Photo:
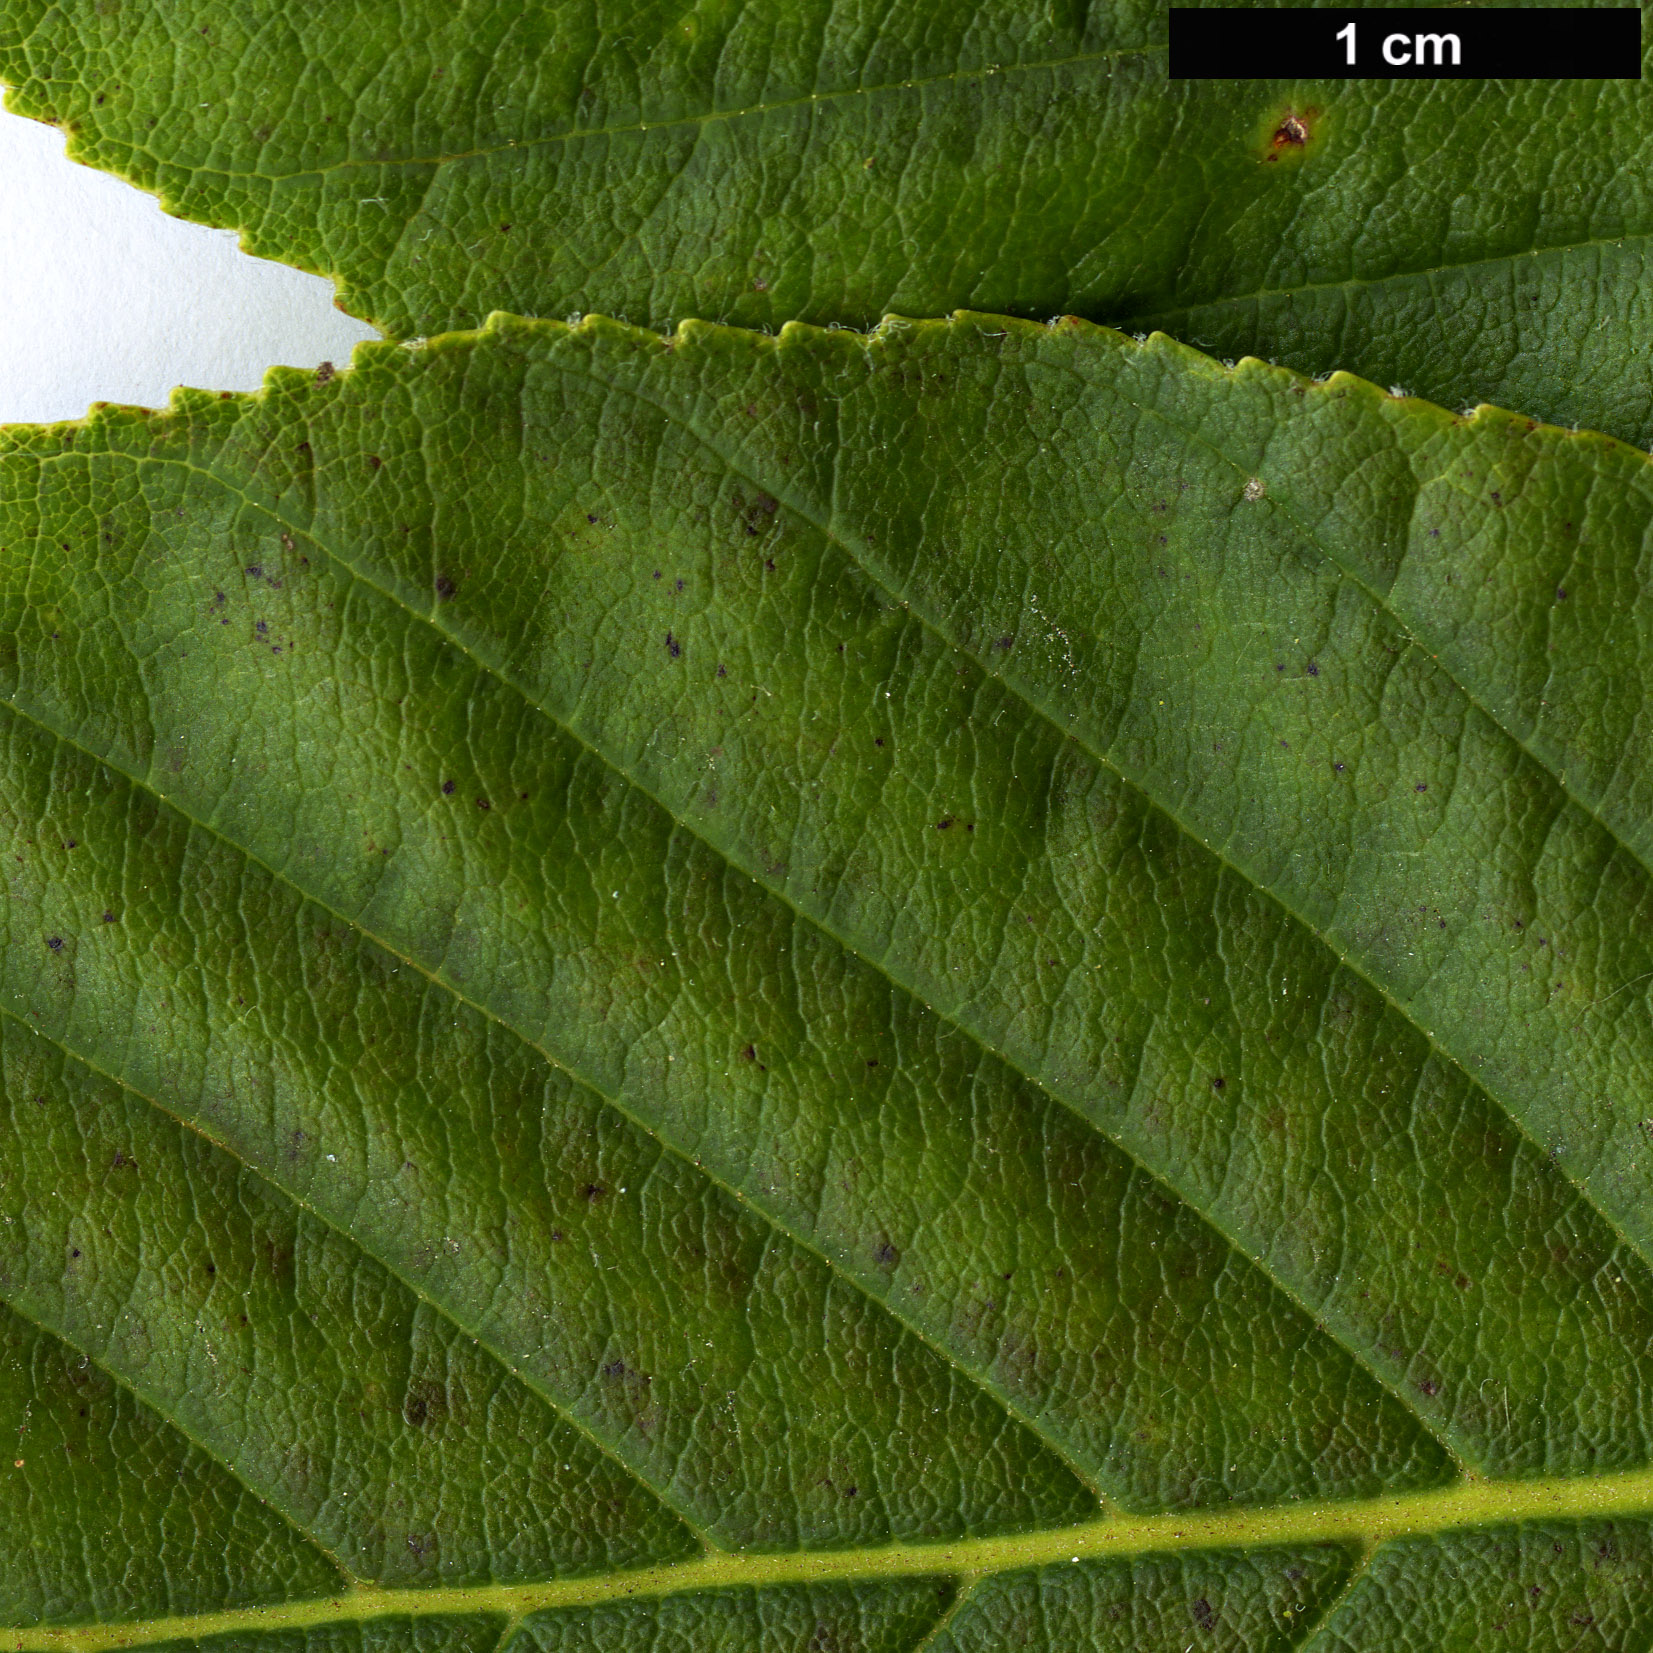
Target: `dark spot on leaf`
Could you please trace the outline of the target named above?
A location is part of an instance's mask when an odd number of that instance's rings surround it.
[[[116,922],[116,916],[111,910],[105,910],[102,915],[102,921],[106,923],[112,923]]]
[[[680,657],[682,651],[680,643],[676,640],[672,632],[668,631],[665,641],[667,651],[669,656],[674,659]]]
[[[1212,1077],[1211,1084],[1213,1089],[1219,1091],[1224,1090],[1226,1083],[1225,1076],[1219,1074]]]
[[[371,454],[367,456],[367,462],[372,469],[376,471],[382,467],[383,462],[380,456]]]
[[[335,375],[335,367],[330,361],[323,361],[317,368],[315,374],[315,381],[317,385],[326,385]]]
[[[456,784],[452,779],[443,781],[441,788],[442,795],[452,795],[456,789]]]
[[[1214,1630],[1216,1623],[1216,1615],[1206,1597],[1199,1597],[1191,1604],[1191,1613],[1200,1629],[1207,1632]]]
[[[1415,792],[1422,793],[1427,791],[1427,782],[1418,782],[1415,787]]]
[[[60,951],[63,947],[64,943],[61,937],[55,936],[48,937],[46,943],[49,949],[55,952]]]
[[[475,800],[476,806],[480,809],[486,811],[491,810],[491,803],[486,797],[478,796]]]
[[[1556,591],[1556,600],[1559,602],[1567,600],[1567,593],[1565,589],[1558,587]]]
[[[882,1267],[895,1267],[900,1261],[900,1251],[890,1242],[886,1239],[876,1247],[873,1253],[873,1260]]]
[[[945,817],[937,823],[937,830],[948,830],[953,826],[954,822],[953,817]]]
[[[603,1185],[594,1182],[585,1184],[581,1193],[588,1203],[594,1204],[606,1197],[608,1189]]]
[[[1310,661],[1307,665],[1306,670],[1308,675],[1312,677],[1318,677],[1319,673],[1319,668],[1316,662]]]
[[[453,580],[446,575],[438,575],[434,584],[435,593],[438,599],[444,601],[454,596],[457,588]]]
[[[755,1046],[749,1043],[741,1052],[742,1057],[749,1061],[755,1061],[756,1055]]]

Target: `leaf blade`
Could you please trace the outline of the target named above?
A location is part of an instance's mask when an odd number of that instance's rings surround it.
[[[169,417],[110,411],[85,427],[8,433],[3,460],[9,795],[17,847],[3,979],[18,1014],[177,1093],[234,1098],[228,1075],[294,1052],[290,1095],[330,1097],[330,1114],[217,1115],[274,1177],[294,1127],[327,1142],[303,1169],[305,1196],[359,1212],[394,1178],[389,1122],[449,1139],[441,1197],[394,1240],[404,1261],[503,1181],[501,1143],[576,1093],[523,1090],[531,1036],[678,1133],[678,1164],[721,1166],[752,1215],[791,1204],[860,1296],[806,1377],[812,1407],[867,1403],[865,1367],[833,1389],[820,1376],[898,1305],[952,1361],[974,1406],[1012,1377],[1098,1473],[1120,1474],[1119,1393],[1005,1357],[1058,1349],[1074,1307],[1099,1294],[1187,1342],[1194,1306],[1233,1298],[1246,1270],[1102,1277],[1100,1233],[1139,1199],[1147,1264],[1184,1217],[1236,1210],[1329,1331],[1246,1297],[1220,1352],[1252,1359],[1234,1400],[1214,1359],[1144,1451],[1134,1497],[1196,1513],[1065,1526],[1079,1506],[990,1514],[1017,1475],[982,1469],[981,1538],[960,1538],[951,1497],[919,1513],[907,1548],[800,1522],[801,1552],[678,1565],[668,1579],[738,1582],[981,1562],[992,1573],[1129,1544],[1309,1538],[1486,1528],[1521,1511],[1639,1513],[1647,1494],[1637,1338],[1647,1271],[1546,1154],[1535,1151],[1381,984],[1381,930],[1352,936],[1347,967],[1286,855],[1244,884],[1203,846],[1226,795],[1188,782],[1214,728],[1250,717],[1256,691],[1192,631],[1226,637],[1224,579],[1273,625],[1325,614],[1357,639],[1393,638],[1396,624],[1277,504],[1303,467],[1287,436],[1362,477],[1399,420],[1439,472],[1443,440],[1479,463],[1532,435],[1521,422],[1463,424],[1340,381],[1320,392],[1255,367],[1230,376],[1175,348],[971,317],[856,339],[791,331],[780,341],[693,327],[668,343],[624,328],[510,323],[414,353],[386,348],[322,386],[289,374],[259,403],[186,397]],[[1187,954],[1125,999],[1182,1018],[1177,1040],[1140,1035],[1111,1115],[1075,1089],[1106,1067],[1019,1033],[1024,1078],[944,1019],[1041,1005],[1037,953],[1004,946],[1031,877],[1052,879],[1041,929],[1115,949],[1068,959],[1058,1003],[1025,1026],[1088,1029],[1113,992],[1073,982],[1152,957],[1125,919],[1175,910]],[[1275,1156],[1267,1178],[1221,1170],[1277,1130],[1249,1090],[1316,1123],[1326,1097],[1388,1122],[1366,1158]],[[1316,635],[1317,669],[1277,688],[1272,647],[1255,673],[1311,735],[1355,728],[1360,653]],[[1277,1436],[1227,1481],[1192,1477],[1191,1437],[1257,1428],[1256,1383],[1295,1379],[1286,1428],[1323,1403],[1294,1464]],[[1052,1234],[1084,1291],[1047,1266],[986,1338],[968,1290],[985,1241],[1047,1255]],[[1463,723],[1462,688],[1418,652],[1410,699],[1383,706],[1398,670],[1384,656],[1368,739]],[[1601,447],[1542,436],[1526,531],[1539,551],[1559,471],[1602,488]],[[861,1094],[861,1148],[892,1158],[900,1121],[920,1121],[899,1176],[838,1187],[845,1101]],[[1081,1134],[1062,1095],[1157,1158],[1157,1183],[1114,1179],[1094,1210],[1104,1133]],[[1363,1510],[1359,1491],[1440,1483],[1418,1415],[1495,1475]],[[1111,668],[1078,598],[1100,569],[1141,593],[1107,607],[1109,639],[1176,709]],[[540,1156],[608,1215],[631,1183],[560,1146]],[[376,1034],[453,1065],[371,1090]],[[453,1107],[479,1072],[509,1077],[457,1157]],[[1267,798],[1278,838],[1345,818],[1302,810],[1296,768]],[[429,1610],[538,1601],[525,1586],[423,1590]],[[1336,1269],[1315,1254],[1314,1199],[1348,1198]],[[1478,1277],[1417,1246],[1438,1200]],[[1251,1197],[1268,1179],[1304,1234],[1267,1229],[1264,1207],[1224,1204],[1224,1180]],[[1268,1498],[1280,1462],[1303,1504],[1212,1518],[1196,1506]],[[1247,1027],[1278,1048],[1265,1072],[1208,1053]],[[1316,984],[1285,1016],[1262,1012],[1282,958]],[[223,958],[183,1000],[161,980],[227,934]],[[1398,1310],[1429,1318],[1429,1357],[1384,1343]],[[1091,916],[1085,886],[1116,876],[1149,893]],[[891,1489],[934,1478],[935,1464],[872,1454]],[[868,1094],[867,1031],[896,1074],[915,1089]],[[1170,444],[1143,411],[1153,395],[1205,443]],[[469,1032],[437,977],[494,1006]],[[764,1109],[808,1128],[782,1153],[767,1146]],[[873,1234],[865,1219],[906,1199],[923,1220]],[[1483,853],[1463,824],[1436,831],[1437,854]],[[1356,1388],[1354,1351],[1383,1368],[1387,1392]],[[221,1066],[203,1071],[184,1027],[207,1029]],[[794,1328],[762,1349],[765,1371],[796,1354]],[[868,747],[828,786],[836,749],[865,734]],[[667,1325],[697,1301],[678,1287],[652,1313]],[[371,565],[373,584],[325,557],[330,543]],[[1102,536],[1082,560],[1051,556],[1077,532]],[[1211,1016],[1201,987],[1222,977],[1237,996]],[[1634,1044],[1580,1047],[1607,1071]],[[132,910],[101,920],[116,872]],[[320,762],[344,779],[325,795],[306,784]],[[77,538],[106,580],[78,582]],[[1190,1152],[1215,1120],[1227,1154]],[[629,1288],[666,1266],[638,1250]],[[963,915],[935,952],[932,913]],[[1418,805],[1391,787],[1359,810]],[[635,1590],[613,1572],[573,1589]],[[950,1319],[922,1302],[945,1279]],[[1623,1207],[1633,1165],[1601,1197]],[[1635,515],[1606,515],[1631,550]],[[304,733],[329,704],[326,748]],[[971,1180],[973,1143],[999,1162]],[[831,414],[829,443],[797,439]]]

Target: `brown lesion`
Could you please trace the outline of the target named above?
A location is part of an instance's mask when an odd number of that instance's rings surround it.
[[[1265,160],[1274,161],[1284,154],[1299,153],[1305,149],[1315,134],[1315,126],[1321,110],[1317,107],[1309,107],[1301,110],[1288,109],[1282,113],[1270,136]]]

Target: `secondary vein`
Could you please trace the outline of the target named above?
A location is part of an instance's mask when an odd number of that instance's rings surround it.
[[[50,1324],[39,1313],[8,1292],[0,1297],[9,1311],[79,1355],[143,1407],[156,1416],[283,1521],[304,1542],[321,1555],[349,1586],[365,1588],[365,1581],[346,1566],[342,1559],[283,1502],[276,1488],[256,1483],[232,1458],[197,1435],[159,1401],[136,1387],[128,1377],[69,1335],[61,1326]],[[11,1009],[0,1004],[0,1015],[17,1023],[30,1033],[39,1036],[39,1031]]]

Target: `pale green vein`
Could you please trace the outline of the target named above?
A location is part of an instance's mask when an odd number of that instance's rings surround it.
[[[543,1583],[395,1590],[366,1589],[328,1598],[188,1616],[64,1627],[0,1628],[0,1643],[19,1653],[111,1653],[122,1648],[217,1635],[352,1624],[390,1617],[526,1613],[704,1591],[805,1584],[870,1582],[909,1577],[968,1577],[1153,1554],[1314,1544],[1374,1547],[1394,1539],[1521,1523],[1653,1517],[1653,1468],[1608,1475],[1470,1482],[1435,1491],[1357,1500],[1289,1504],[1213,1513],[1102,1519],[1076,1526],[996,1537],[833,1551],[720,1555],[662,1566]]]
[[[1365,1539],[1357,1560],[1340,1586],[1310,1623],[1302,1627],[1302,1634],[1293,1644],[1295,1648],[1307,1650],[1332,1623],[1342,1606],[1353,1594],[1366,1576],[1381,1547],[1382,1540]]]
[[[960,1615],[986,1575],[973,1573],[958,1578],[953,1598],[917,1644],[911,1649],[911,1653],[931,1653],[952,1624]]]

